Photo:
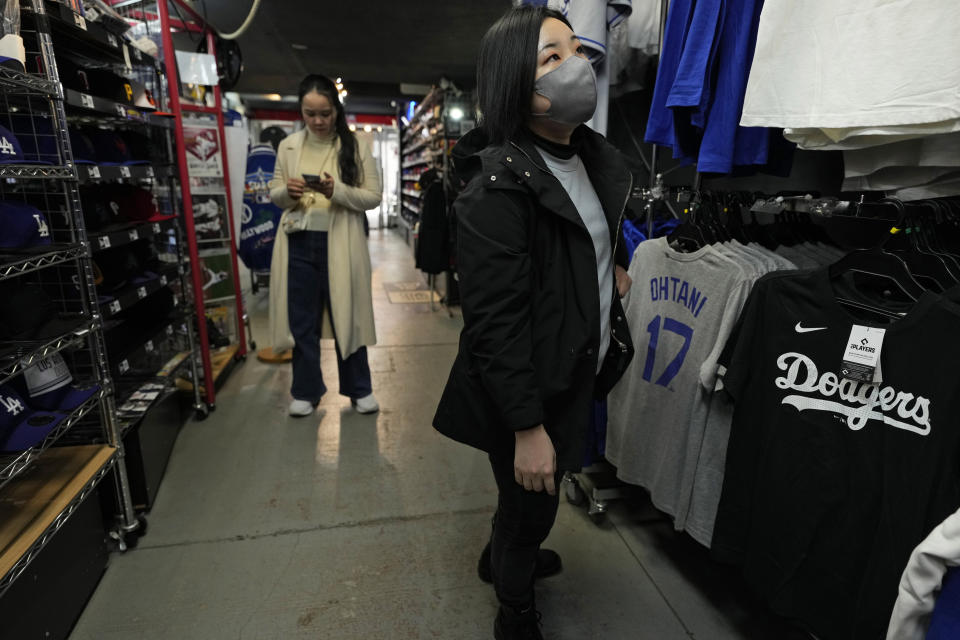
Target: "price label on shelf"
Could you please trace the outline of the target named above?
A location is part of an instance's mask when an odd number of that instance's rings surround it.
[[[149,178],[154,178],[155,176],[154,169],[152,166],[148,166],[145,170],[146,172],[146,176]]]
[[[101,236],[98,241],[99,247],[102,249],[110,248],[111,246],[110,238],[107,236]]]
[[[84,93],[80,94],[81,99],[81,103],[83,107],[90,109],[94,109],[94,100],[92,96]]]
[[[74,12],[74,21],[76,26],[84,30],[87,30],[86,22],[83,16]]]
[[[87,172],[88,174],[88,178],[93,179],[100,179],[101,175],[99,169],[99,167],[95,166],[88,166]]]
[[[125,106],[121,104],[117,103],[115,106],[117,113],[120,117],[126,118],[128,114]]]
[[[119,370],[122,375],[130,370],[130,366],[128,360],[124,359],[119,364]]]
[[[124,178],[130,178],[131,176],[131,171],[130,167],[125,166],[121,166],[120,168],[119,166],[121,177]]]
[[[163,274],[160,278],[160,280],[161,286],[165,286],[168,284],[168,280],[166,276],[164,275]]]
[[[152,340],[148,340],[145,344],[145,348],[146,352],[151,353],[154,351],[154,345]]]
[[[138,230],[134,229],[130,230],[128,234],[131,241],[135,241],[139,239],[139,235]]]
[[[144,299],[147,295],[147,291],[145,286],[142,286],[137,289],[137,294],[139,299]]]
[[[117,299],[110,302],[109,307],[111,314],[116,314],[120,312],[122,308],[120,303]]]

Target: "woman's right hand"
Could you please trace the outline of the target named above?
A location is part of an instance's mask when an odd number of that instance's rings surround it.
[[[287,181],[287,189],[290,197],[295,200],[299,200],[302,196],[306,187],[306,183],[303,179],[291,177]]]
[[[527,490],[540,492],[546,490],[549,495],[556,495],[555,477],[556,467],[556,453],[550,437],[547,433],[543,425],[537,427],[515,432],[515,480]]]

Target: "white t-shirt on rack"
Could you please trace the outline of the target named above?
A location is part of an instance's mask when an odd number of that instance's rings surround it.
[[[954,0],[816,0],[767,0],[764,6],[740,124],[744,126],[779,127],[787,129],[786,136],[809,148],[844,149],[883,144],[889,134],[900,140],[960,130],[960,37],[960,5]]]

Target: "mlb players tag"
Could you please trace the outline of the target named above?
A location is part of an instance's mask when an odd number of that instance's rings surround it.
[[[880,358],[886,329],[854,325],[846,345],[841,367],[841,373],[842,377],[860,382],[871,383],[882,383],[882,375],[880,365]]]

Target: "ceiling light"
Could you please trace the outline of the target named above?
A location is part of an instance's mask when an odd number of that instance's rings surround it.
[[[283,100],[281,95],[276,93],[271,93],[273,94],[265,94],[265,98],[268,100],[273,101],[279,101]]]
[[[350,124],[349,127],[350,130],[352,131],[356,131],[356,125],[354,124]]]
[[[368,124],[363,127],[364,131],[370,133],[368,132],[372,132],[372,126]]]
[[[335,82],[339,84],[342,83],[342,77],[337,77]]]
[[[460,120],[463,118],[464,114],[463,110],[459,107],[452,107],[449,113],[449,117],[453,120]]]
[[[294,50],[304,51],[308,49],[309,48],[305,45],[297,43],[294,43],[290,45]]]
[[[378,132],[382,132],[383,131],[383,127],[382,126],[378,126],[377,129]]]

